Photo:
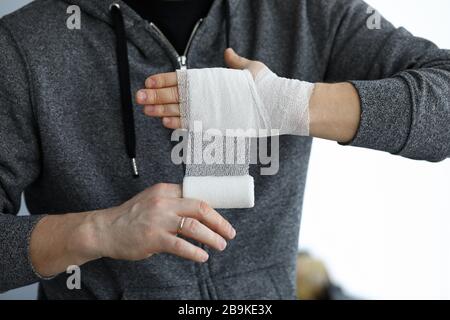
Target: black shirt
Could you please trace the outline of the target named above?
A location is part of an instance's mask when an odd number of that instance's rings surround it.
[[[147,20],[154,23],[164,34],[181,56],[184,52],[192,31],[196,23],[202,18],[206,17],[211,6],[214,0],[123,0],[142,17]]]

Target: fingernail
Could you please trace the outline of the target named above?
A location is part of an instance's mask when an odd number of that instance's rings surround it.
[[[220,242],[219,247],[221,251],[225,250],[225,249],[227,245],[226,241],[223,239],[221,239]]]
[[[144,90],[140,90],[139,92],[138,90],[137,97],[139,101],[145,101],[147,99],[147,95],[145,91]]]
[[[236,235],[236,231],[232,226],[230,233],[230,238],[233,239],[234,239]]]
[[[204,262],[205,262],[209,259],[209,255],[206,253],[202,253],[201,261]]]
[[[168,118],[163,118],[163,120],[162,120],[164,125],[169,125],[170,123],[170,119]]]

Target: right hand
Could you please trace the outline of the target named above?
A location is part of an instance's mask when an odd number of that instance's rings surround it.
[[[177,232],[182,218],[186,218],[180,235],[195,240],[219,251],[224,250],[227,244],[225,239],[230,240],[235,237],[236,232],[229,222],[204,202],[197,200],[181,198],[181,186],[172,184],[157,184],[139,194],[119,207],[95,213],[94,220],[94,230],[99,256],[132,261],[141,260],[158,253],[170,253],[197,262],[205,262],[209,258],[206,251],[177,236]]]

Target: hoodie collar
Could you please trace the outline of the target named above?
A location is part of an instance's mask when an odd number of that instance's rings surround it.
[[[85,12],[106,22],[111,23],[111,21],[109,9],[111,5],[115,3],[119,4],[121,8],[125,18],[125,22],[127,26],[131,23],[132,24],[142,19],[139,15],[130,8],[124,1],[120,0],[60,0],[70,4],[77,5]],[[216,8],[224,1],[228,1],[230,5],[231,14],[241,0],[215,0],[210,11],[210,15],[215,12],[214,8]]]
[[[83,13],[100,20],[112,26],[112,21],[110,9],[111,5],[116,3],[120,6],[123,16],[127,39],[136,45],[141,51],[145,55],[150,58],[156,53],[155,43],[148,42],[148,34],[150,33],[158,45],[163,48],[171,60],[174,67],[178,66],[177,58],[177,54],[173,49],[162,43],[160,38],[156,31],[149,27],[149,23],[145,20],[132,9],[123,0],[59,0],[71,5],[78,5]],[[229,2],[230,16],[231,18],[236,11],[240,0],[214,0],[210,10],[196,36],[196,40],[192,45],[190,51],[196,56],[207,57],[211,54],[208,46],[218,41],[223,41],[225,44],[225,37],[224,22],[227,18],[224,9],[225,1]],[[200,38],[202,45],[198,44]]]

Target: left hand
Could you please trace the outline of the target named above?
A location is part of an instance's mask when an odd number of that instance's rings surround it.
[[[177,129],[181,128],[179,100],[177,77],[176,72],[164,73],[151,76],[145,81],[145,89],[139,90],[136,95],[136,102],[144,106],[144,113],[148,116],[162,118],[162,122],[165,127],[171,129]],[[262,62],[249,60],[238,55],[232,48],[225,50],[224,57],[226,64],[233,69],[248,69],[252,74],[255,79],[257,75],[265,66]]]

